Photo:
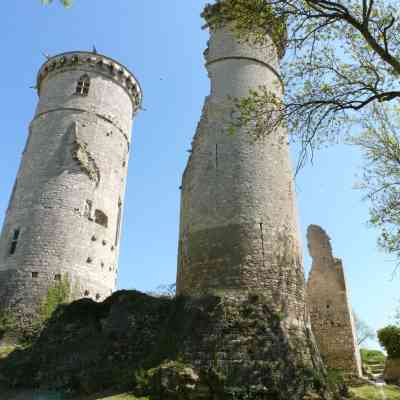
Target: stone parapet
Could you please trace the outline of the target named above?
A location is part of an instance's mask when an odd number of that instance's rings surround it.
[[[68,70],[87,70],[104,75],[111,79],[124,88],[129,95],[132,102],[134,111],[140,108],[142,97],[142,91],[138,81],[133,74],[125,66],[109,57],[97,53],[80,51],[62,53],[52,57],[47,60],[40,69],[37,78],[37,88],[39,96],[41,95],[41,87],[44,80],[53,75]]]

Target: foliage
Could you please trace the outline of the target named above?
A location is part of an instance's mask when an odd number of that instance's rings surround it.
[[[254,43],[264,44],[267,36],[271,36],[272,40],[279,50],[280,55],[283,56],[286,43],[286,17],[276,15],[273,8],[270,3],[263,0],[226,0],[217,2],[213,5],[207,4],[202,15],[207,22],[206,26],[215,29],[222,27],[227,24],[231,26],[239,38],[248,40]]]
[[[33,342],[39,335],[54,312],[60,305],[70,303],[73,298],[73,291],[68,274],[64,274],[61,279],[48,288],[46,295],[43,299],[39,306],[38,313],[32,323],[32,330],[24,340],[29,344]]]
[[[378,331],[378,338],[380,343],[385,349],[388,354],[388,357],[393,359],[400,358],[400,327],[390,325]]]
[[[399,12],[394,0],[331,0],[276,0],[272,3],[268,0],[217,0],[210,19],[210,6],[206,7],[206,20],[220,24],[234,22],[234,30],[242,39],[250,38],[253,31],[265,34],[280,21],[287,21],[287,55],[282,66],[286,93],[282,102],[277,102],[274,95],[264,88],[259,88],[258,93],[248,93],[247,113],[252,115],[251,122],[275,109],[274,118],[263,118],[264,135],[287,123],[291,134],[303,145],[299,166],[312,154],[314,149],[324,143],[335,141],[366,118],[374,122],[370,114],[372,105],[399,99],[398,77],[400,73],[400,29]],[[241,121],[244,127],[249,119]],[[253,129],[250,123],[249,132]]]
[[[356,329],[357,339],[358,345],[361,345],[364,341],[369,340],[374,340],[376,336],[374,330],[364,321],[355,313],[353,313],[354,320]]]
[[[0,339],[2,339],[6,334],[10,334],[12,335],[17,333],[17,323],[15,319],[10,311],[5,310],[0,313]]]
[[[74,0],[59,0],[62,5],[68,8],[69,7],[72,5],[73,1]],[[52,0],[41,0],[42,4],[47,5],[51,4],[54,1]]]
[[[400,261],[400,134],[400,128],[399,107],[385,107],[381,105],[372,107],[371,119],[367,119],[363,122],[364,130],[362,134],[351,141],[362,148],[364,156],[363,180],[359,183],[359,188],[366,192],[366,198],[371,203],[370,214],[370,224],[380,229],[379,245],[385,251],[396,256]]]
[[[361,356],[363,364],[384,364],[386,360],[386,356],[381,351],[377,350],[364,349],[360,349]]]
[[[288,128],[292,140],[299,142],[302,148],[297,167],[297,172],[319,147],[345,138],[362,147],[365,157],[364,176],[361,184],[371,205],[370,222],[380,230],[379,246],[400,260],[400,135],[399,106],[400,94],[399,80],[400,72],[400,11],[395,0],[273,0],[217,0],[213,6],[207,5],[204,15],[210,27],[230,24],[238,37],[245,40],[270,34],[280,53],[283,38],[287,46],[286,55],[282,64],[282,79],[286,90],[283,98],[279,89],[262,86],[252,89],[246,97],[233,99],[234,120],[228,130],[232,134],[239,129],[257,139],[284,127]],[[280,26],[286,22],[287,30]]]

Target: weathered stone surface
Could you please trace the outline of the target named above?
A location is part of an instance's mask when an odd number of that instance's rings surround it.
[[[68,274],[77,297],[84,296],[103,301],[114,290],[116,279],[120,228],[127,170],[126,166],[130,144],[132,117],[140,105],[141,92],[136,80],[126,68],[105,56],[88,52],[74,52],[56,56],[45,62],[38,75],[39,101],[34,118],[30,126],[29,134],[0,239],[0,309],[12,309],[19,319],[26,320],[33,314],[39,301],[60,276]],[[90,86],[88,92],[84,95],[77,93],[78,83],[83,75]]]
[[[309,251],[313,261],[307,287],[307,296],[311,317],[312,329],[322,356],[327,365],[331,368],[338,369],[360,376],[362,375],[361,359],[356,336],[349,295],[343,268],[342,261],[333,256],[330,239],[323,229],[316,225],[310,225],[307,234]]]
[[[296,398],[296,376],[314,359],[315,374],[321,374],[322,365],[315,350],[308,313],[306,307],[304,274],[288,145],[287,131],[282,127],[255,142],[245,129],[237,128],[234,135],[228,133],[235,114],[232,98],[248,97],[250,91],[266,85],[277,98],[283,97],[277,52],[270,38],[266,37],[266,42],[259,45],[239,40],[227,27],[211,30],[209,46],[205,53],[211,85],[211,93],[205,102],[202,116],[192,143],[192,150],[182,180],[181,213],[177,281],[177,293],[195,298],[206,294],[221,295],[226,303],[225,310],[232,308],[240,322],[243,305],[251,292],[261,293],[266,304],[253,312],[261,318],[244,331],[234,329],[239,323],[233,317],[229,320],[230,330],[222,327],[224,342],[210,335],[208,341],[215,344],[214,350],[202,342],[202,347],[188,348],[187,357],[202,366],[212,362],[211,353],[215,352],[219,367],[229,372],[228,376],[235,376],[239,385],[258,387],[262,390],[273,391],[279,387],[288,399]],[[279,380],[285,376],[286,388],[274,383],[275,378]],[[281,317],[278,325],[271,315]],[[270,333],[274,326],[279,327],[278,332]],[[218,321],[209,322],[217,328]],[[194,337],[199,331],[193,330]],[[240,307],[233,306],[237,301]]]
[[[155,298],[136,292],[121,291],[114,294],[101,304],[85,299],[60,308],[55,314],[37,342],[30,350],[16,352],[5,361],[0,362],[0,374],[6,382],[15,386],[36,386],[90,393],[117,385],[133,385],[135,376],[146,374],[155,377],[144,389],[158,393],[164,389],[170,391],[174,381],[177,387],[177,393],[193,390],[199,398],[209,391],[219,399],[301,400],[307,394],[312,393],[322,400],[331,398],[324,382],[323,370],[317,351],[314,347],[310,331],[300,326],[288,335],[284,320],[271,309],[268,299],[257,293],[250,294],[240,299],[236,296],[232,297],[208,296],[195,299],[185,298],[169,299]],[[169,367],[169,360],[185,365],[183,372]],[[137,389],[144,390],[140,385],[140,379],[136,379]]]
[[[392,359],[388,358],[386,361],[384,373],[384,378],[386,382],[391,383],[400,384],[400,359]]]

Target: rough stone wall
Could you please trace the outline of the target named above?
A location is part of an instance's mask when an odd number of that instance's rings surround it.
[[[304,320],[304,280],[291,167],[289,158],[287,132],[283,127],[256,142],[241,129],[237,129],[234,135],[229,135],[228,129],[232,116],[233,107],[231,98],[248,97],[250,89],[257,90],[260,85],[265,85],[278,96],[282,96],[282,89],[279,73],[279,62],[276,50],[268,37],[265,44],[255,45],[238,41],[228,28],[213,30],[206,53],[206,64],[211,82],[211,95],[206,99],[201,120],[192,143],[192,151],[182,181],[181,214],[177,287],[177,293],[195,295],[210,292],[245,290],[262,290],[277,307],[293,317]]]
[[[105,56],[91,53],[75,52],[62,54],[51,59],[41,68],[38,78],[39,103],[29,130],[29,134],[0,239],[0,297],[3,308],[16,308],[24,315],[32,314],[39,300],[46,292],[48,287],[68,273],[77,297],[85,296],[101,301],[115,289],[121,222],[129,152],[132,118],[140,103],[140,89],[135,79],[126,68]],[[87,95],[76,94],[79,79],[86,74],[90,79],[90,87]],[[19,232],[14,254],[11,250],[14,233]]]
[[[6,360],[0,360],[0,371],[3,381],[18,385],[71,390],[89,393],[124,384],[133,385],[135,372],[151,371],[167,360],[189,363],[202,376],[214,371],[214,386],[222,385],[223,393],[203,394],[202,399],[249,400],[280,400],[331,399],[329,392],[324,384],[320,358],[311,338],[299,327],[288,334],[283,320],[270,309],[268,299],[254,293],[240,298],[236,296],[207,296],[199,298],[153,298],[137,292],[117,292],[100,304],[86,298],[58,310],[52,317],[38,341],[29,350],[16,352]],[[180,398],[198,398],[194,396],[177,396],[181,388],[173,387],[171,392],[149,398],[175,399]],[[145,390],[152,389],[146,384]],[[309,398],[304,395],[313,393]]]
[[[312,266],[308,281],[307,290],[308,301],[311,317],[312,329],[322,356],[328,367],[341,369],[347,372],[361,376],[362,372],[360,354],[357,342],[355,327],[342,263],[340,259],[335,258],[332,254],[330,239],[323,229],[315,225],[310,225],[307,234],[309,252],[313,259]]]

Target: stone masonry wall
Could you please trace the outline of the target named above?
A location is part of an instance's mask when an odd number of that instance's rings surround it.
[[[323,229],[316,225],[312,225],[307,229],[308,245],[313,261],[307,287],[307,295],[311,317],[312,329],[322,356],[328,367],[341,369],[347,372],[361,376],[361,362],[348,290],[346,284],[343,267],[341,260],[333,257],[330,243],[330,239]]]
[[[151,372],[168,360],[187,363],[201,376],[206,387],[201,392],[201,396],[183,394],[183,388],[174,384],[170,391],[157,395],[147,383],[139,395],[148,395],[153,399],[174,399],[178,398],[212,400],[279,400],[332,399],[325,385],[322,364],[309,330],[305,331],[300,327],[292,329],[289,335],[282,319],[270,309],[268,299],[255,293],[239,298],[235,296],[208,296],[196,298],[153,298],[137,292],[120,291],[115,293],[103,302],[96,303],[89,299],[82,299],[70,305],[60,307],[53,315],[38,341],[30,349],[14,352],[8,359],[0,360],[0,373],[2,380],[17,386],[22,385],[88,393],[100,391],[114,386],[134,384],[134,376],[144,376],[143,371]],[[168,379],[167,375],[157,384],[162,387]]]
[[[23,315],[33,314],[37,304],[47,291],[48,287],[68,273],[76,297],[89,297],[100,301],[111,294],[116,284],[120,231],[129,153],[132,118],[140,103],[140,90],[135,79],[126,68],[107,57],[91,53],[74,52],[60,55],[49,60],[40,70],[38,80],[39,101],[34,118],[30,125],[29,134],[0,239],[0,296],[2,309],[17,309]],[[77,87],[82,77],[91,82],[87,95],[77,94]]]
[[[228,128],[233,116],[232,98],[248,97],[250,89],[256,90],[260,85],[267,85],[278,97],[283,95],[279,72],[279,62],[276,50],[268,37],[265,44],[255,45],[238,41],[228,28],[213,30],[206,53],[207,67],[211,81],[211,95],[206,99],[201,120],[192,143],[192,151],[182,181],[181,216],[177,286],[178,293],[193,295],[210,292],[245,290],[260,290],[271,299],[271,303],[293,316],[303,319],[304,311],[304,280],[291,167],[289,157],[287,133],[285,129],[279,129],[256,142],[240,128],[233,135],[229,135]]]
[[[323,375],[323,368],[311,331],[310,321],[306,306],[304,274],[293,183],[286,128],[279,128],[256,141],[242,128],[237,128],[233,134],[229,134],[229,128],[238,110],[234,109],[232,98],[248,97],[250,90],[256,90],[262,85],[267,86],[278,98],[283,95],[277,50],[268,36],[263,44],[240,41],[227,26],[212,30],[208,48],[205,53],[211,85],[211,94],[206,99],[201,119],[192,142],[192,151],[182,179],[181,211],[177,282],[177,293],[195,299],[208,295],[221,297],[233,315],[225,322],[219,315],[214,322],[215,332],[192,332],[203,336],[202,341],[185,352],[186,356],[200,365],[206,365],[214,359],[243,385],[259,378],[258,384],[266,377],[285,376],[286,388],[277,390],[280,396],[268,394],[265,398],[298,398],[290,393],[298,384],[286,373],[288,366],[294,375],[305,373],[302,366],[307,365],[318,375]],[[238,330],[235,318],[241,319],[242,313],[247,317],[251,315],[262,321],[263,328],[252,330],[255,325],[246,323],[246,333]],[[266,313],[279,320],[280,334],[271,333],[274,324]],[[259,296],[263,299],[263,305],[250,306],[247,300]],[[287,348],[287,357],[275,353],[285,347],[284,343],[294,343]],[[271,388],[278,388],[272,382],[264,383]],[[298,360],[294,364],[289,360],[291,356]],[[259,341],[255,346],[249,345],[253,340]],[[276,342],[278,335],[282,342]]]

